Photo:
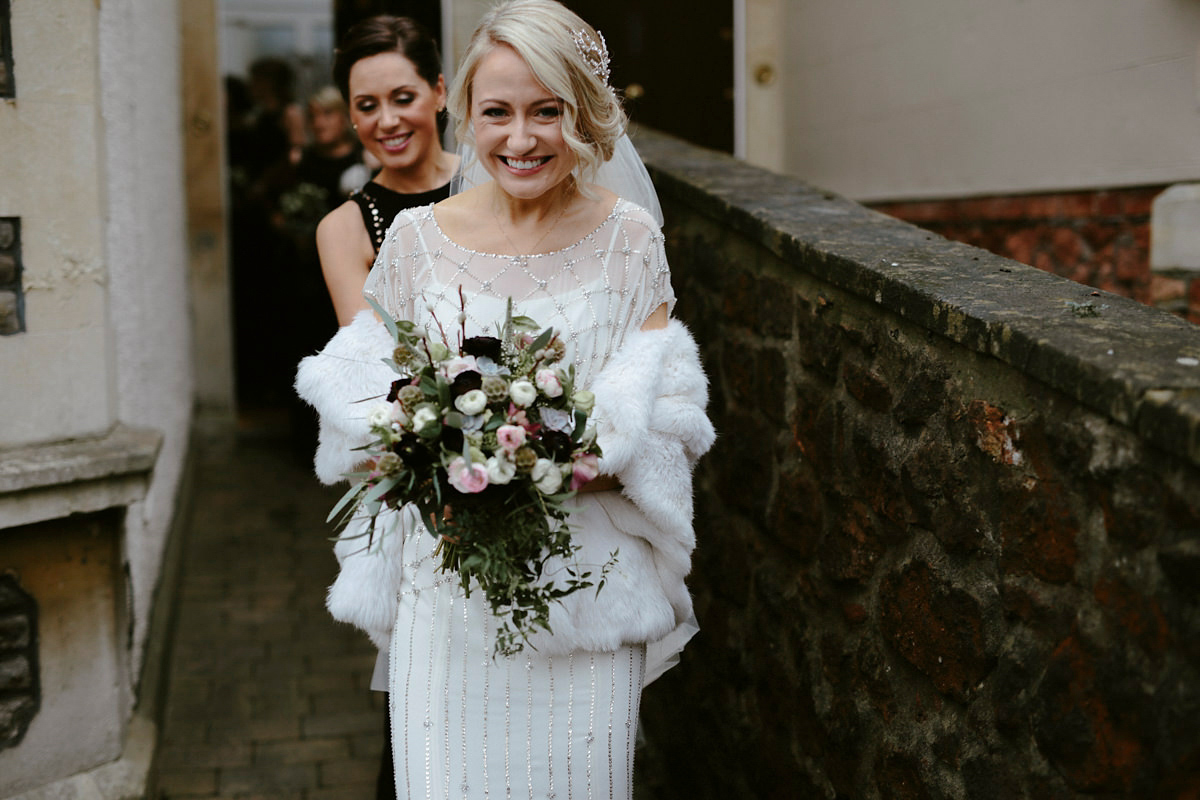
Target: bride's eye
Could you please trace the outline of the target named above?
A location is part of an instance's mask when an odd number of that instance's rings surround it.
[[[535,112],[537,117],[551,119],[555,119],[561,116],[561,109],[556,106],[548,106],[542,108]]]

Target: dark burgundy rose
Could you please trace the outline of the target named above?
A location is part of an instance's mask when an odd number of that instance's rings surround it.
[[[464,354],[479,357],[486,357],[496,362],[500,362],[501,354],[501,341],[497,338],[485,336],[477,336],[466,339],[463,343],[462,350]]]
[[[386,397],[387,402],[394,402],[396,399],[399,391],[403,386],[408,384],[409,380],[408,378],[401,378],[392,382],[390,389]]]
[[[412,433],[407,433],[393,445],[393,450],[404,462],[407,467],[414,470],[418,470],[429,465],[433,462],[433,456],[425,447],[420,437]]]
[[[548,455],[555,461],[564,462],[568,460],[575,445],[568,434],[559,431],[543,430],[540,436],[540,440]]]
[[[450,388],[452,398],[456,398],[469,391],[482,388],[482,375],[475,371],[469,370],[460,373],[454,378]]]
[[[441,438],[445,448],[453,452],[461,452],[463,448],[463,434],[461,430],[445,424],[442,429]]]

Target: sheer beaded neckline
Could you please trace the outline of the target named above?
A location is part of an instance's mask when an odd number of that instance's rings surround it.
[[[484,257],[500,259],[531,259],[556,256],[568,253],[592,239],[607,225],[618,216],[622,205],[627,202],[622,198],[618,197],[606,217],[600,221],[597,226],[577,241],[564,247],[549,251],[530,254],[506,254],[474,250],[457,242],[446,234],[436,217],[435,207],[431,206],[429,210],[429,217],[435,230],[442,240],[464,253]]]

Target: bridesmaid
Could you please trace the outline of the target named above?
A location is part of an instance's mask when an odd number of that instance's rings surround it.
[[[442,149],[439,120],[446,107],[446,89],[438,46],[423,26],[410,18],[380,15],[358,22],[347,31],[334,55],[333,80],[348,104],[350,120],[368,159],[381,165],[375,177],[321,220],[315,233],[320,264],[339,325],[345,326],[367,305],[362,294],[364,282],[393,218],[402,210],[439,201],[449,196],[450,185],[459,157]],[[376,797],[380,800],[395,798],[389,719],[385,716],[385,740]]]
[[[379,173],[349,200],[328,214],[318,225],[316,237],[321,268],[340,325],[348,325],[357,312],[367,307],[362,295],[363,284],[392,219],[400,210],[446,199],[459,157],[442,149],[438,120],[446,105],[446,90],[437,44],[422,26],[406,17],[374,16],[350,27],[335,54],[332,77],[348,104],[351,122],[366,153],[381,166]]]

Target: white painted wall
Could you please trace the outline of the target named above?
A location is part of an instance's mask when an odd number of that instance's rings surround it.
[[[119,556],[128,564],[133,621],[132,642],[126,631],[103,631],[103,614],[118,620],[114,601],[92,609],[99,621],[65,614],[103,638],[108,658],[79,657],[71,635],[48,630],[43,642],[43,709],[66,702],[67,715],[35,718],[34,725],[47,727],[36,757],[24,758],[19,747],[2,755],[25,770],[77,768],[115,757],[131,709],[167,533],[174,513],[192,413],[193,369],[188,298],[178,4],[161,0],[104,0],[103,4],[71,0],[20,0],[11,4],[16,101],[0,102],[0,215],[21,217],[27,332],[0,339],[0,448],[102,434],[118,423],[158,430],[165,437],[145,499],[128,509]],[[101,745],[84,745],[82,731],[101,729],[107,733]],[[111,597],[122,597],[122,566],[112,569]],[[0,768],[6,782],[35,777]],[[87,705],[70,699],[81,691],[91,699]]]
[[[108,318],[102,172],[96,168],[102,161],[102,127],[95,30],[99,11],[92,5],[55,0],[11,4],[16,101],[0,102],[0,216],[20,217],[26,332],[0,339],[0,447],[97,434],[109,428],[116,419],[116,385],[109,367],[112,357]]]
[[[488,0],[442,0],[443,35],[441,45],[444,60],[447,64],[446,77],[448,85],[451,81],[455,70],[464,55],[471,36],[482,17],[495,3]]]
[[[138,674],[166,536],[174,510],[191,421],[194,384],[188,292],[180,57],[180,20],[177,4],[153,0],[107,0],[100,6],[99,63],[105,137],[99,171],[105,178],[107,222],[105,240],[118,419],[131,426],[153,428],[163,433],[164,441],[146,499],[127,512],[125,550],[132,577],[134,622],[133,673]]]
[[[878,0],[785,0],[785,40],[783,68],[785,171],[860,200],[943,197],[1164,183],[1200,177],[1200,106],[1197,95],[1197,46],[1200,42],[1200,3],[1182,0]]]

